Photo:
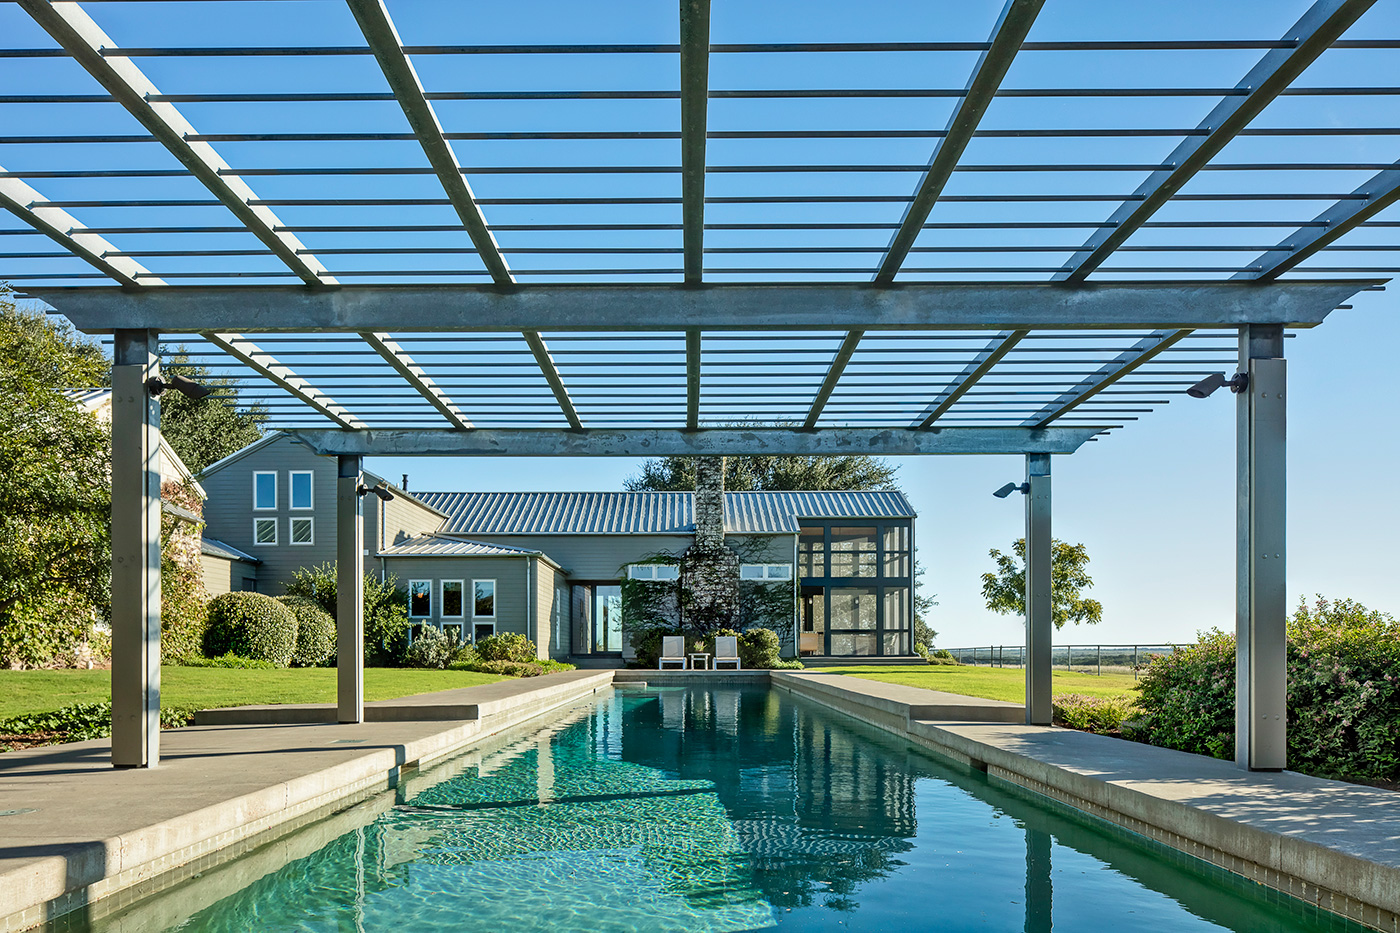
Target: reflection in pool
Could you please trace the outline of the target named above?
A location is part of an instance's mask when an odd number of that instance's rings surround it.
[[[404,782],[394,799],[322,848],[283,864],[216,902],[194,881],[161,895],[162,911],[143,904],[88,925],[98,931],[169,928],[184,931],[571,931],[924,930],[1153,930],[1308,931],[1339,928],[1342,922],[1198,863],[1148,849],[1126,834],[942,763],[901,740],[775,690],[717,689],[624,689],[558,716],[546,727],[487,752],[474,752]]]

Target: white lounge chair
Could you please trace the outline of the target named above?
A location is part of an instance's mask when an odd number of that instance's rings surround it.
[[[741,670],[741,664],[738,652],[738,639],[733,636],[719,636],[715,638],[713,668],[718,670],[720,664],[732,663],[735,670]]]
[[[688,660],[685,654],[685,641],[683,636],[662,636],[662,646],[658,662],[658,670],[664,669],[668,663],[678,664],[682,670],[688,668]]]

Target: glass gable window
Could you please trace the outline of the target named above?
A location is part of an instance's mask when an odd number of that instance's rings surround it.
[[[277,474],[273,472],[254,472],[253,477],[254,510],[275,510],[277,506]]]
[[[441,598],[440,615],[445,618],[461,618],[463,614],[463,580],[444,580],[441,584]]]
[[[432,582],[428,580],[411,580],[409,584],[409,616],[416,618],[425,618],[431,616],[432,604]]]
[[[679,579],[679,567],[671,564],[632,564],[628,569],[630,578],[640,580],[673,581]]]
[[[473,587],[474,600],[473,609],[473,616],[478,619],[487,618],[494,618],[496,614],[495,600],[496,580],[473,580]]]
[[[831,528],[830,563],[830,577],[875,577],[877,573],[877,544],[876,529],[872,527],[837,527]]]
[[[909,520],[866,519],[868,525],[855,525],[851,519],[805,522],[798,537],[798,573],[801,579],[801,617],[798,652],[807,655],[856,656],[906,656],[912,648],[913,530]],[[740,575],[752,579],[744,567]]]
[[[290,509],[313,509],[313,500],[314,473],[310,471],[291,471],[290,476]]]

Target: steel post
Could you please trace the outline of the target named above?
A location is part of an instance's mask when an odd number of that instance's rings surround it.
[[[1052,553],[1051,520],[1051,463],[1049,454],[1027,454],[1026,459],[1026,481],[1029,487],[1026,496],[1026,638],[1028,662],[1026,669],[1026,720],[1027,724],[1048,725],[1052,723],[1052,635],[1051,569]]]
[[[1236,762],[1247,770],[1282,770],[1286,764],[1286,617],[1287,613],[1286,544],[1286,362],[1283,357],[1283,327],[1278,325],[1250,325],[1240,328],[1240,369],[1248,374],[1248,384],[1237,398],[1237,626]]]
[[[159,375],[156,332],[144,330],[116,330],[114,342],[111,481],[112,485],[111,539],[112,553],[111,612],[112,636],[112,764],[117,767],[155,767],[159,760],[159,703],[161,607],[161,547],[160,403],[146,389],[146,380]]]
[[[337,546],[337,702],[339,723],[363,722],[363,573],[363,533],[361,485],[361,458],[357,456],[339,456],[338,462],[336,542]]]

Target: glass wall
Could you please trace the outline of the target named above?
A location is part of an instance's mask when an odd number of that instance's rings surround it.
[[[803,524],[798,540],[798,570],[801,581],[802,608],[799,637],[800,655],[861,656],[902,656],[911,653],[913,545],[911,524],[906,520],[857,525],[832,522]]]

